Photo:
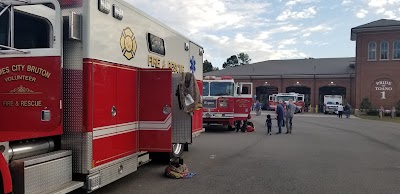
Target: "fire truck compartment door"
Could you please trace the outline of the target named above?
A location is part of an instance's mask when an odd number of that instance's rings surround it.
[[[172,76],[172,71],[169,69],[141,69],[139,72],[139,135],[139,151],[160,152],[172,152]]]
[[[247,98],[248,97],[252,98],[253,97],[252,95],[253,91],[252,93],[253,84],[250,82],[240,82],[238,83],[239,89],[238,94],[239,96]]]

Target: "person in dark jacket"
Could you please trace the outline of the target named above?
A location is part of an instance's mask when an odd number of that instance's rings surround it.
[[[269,114],[268,113],[267,118],[265,123],[265,127],[266,125],[268,130],[267,133],[269,135],[271,135],[272,123],[271,115]]]
[[[278,123],[278,127],[279,131],[275,134],[281,134],[282,132],[282,128],[284,113],[284,109],[282,105],[282,100],[279,100],[279,104],[277,106],[276,111]]]

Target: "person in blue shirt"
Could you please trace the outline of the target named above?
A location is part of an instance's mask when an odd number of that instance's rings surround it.
[[[282,127],[284,116],[284,109],[282,105],[283,101],[281,100],[279,100],[279,102],[277,106],[276,111],[278,123],[278,127],[279,131],[275,134],[281,134],[282,132]]]

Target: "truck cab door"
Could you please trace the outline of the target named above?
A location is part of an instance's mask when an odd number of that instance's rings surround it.
[[[58,0],[34,0],[28,1],[6,0],[0,2],[0,78],[2,81],[0,89],[0,117],[2,121],[0,132],[0,142],[56,135],[62,134],[62,54],[61,9]]]
[[[171,110],[172,102],[172,71],[169,69],[140,69],[139,72],[139,111],[139,151],[160,152],[172,152],[172,108]]]
[[[252,90],[253,88],[253,84],[250,82],[239,82],[238,85],[239,90],[238,91],[238,96],[242,97],[243,98],[251,98],[253,97],[252,93],[253,94]]]
[[[297,97],[297,101],[304,101],[304,94],[299,94]]]
[[[274,95],[269,95],[269,99],[270,103],[272,101],[274,101]]]
[[[250,82],[239,82],[235,84],[237,88],[236,94],[234,100],[234,119],[237,120],[246,120],[251,111],[253,95],[252,94],[252,83]]]

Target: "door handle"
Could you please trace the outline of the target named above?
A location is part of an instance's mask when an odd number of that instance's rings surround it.
[[[171,107],[167,105],[166,104],[163,108],[163,110],[162,110],[165,115],[169,115],[171,112]]]
[[[117,113],[117,110],[115,106],[112,106],[111,113],[112,117],[115,117]]]

